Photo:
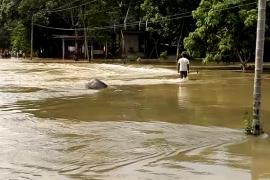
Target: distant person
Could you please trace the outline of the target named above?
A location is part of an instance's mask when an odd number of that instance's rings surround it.
[[[186,78],[187,78],[189,71],[189,62],[188,58],[187,53],[183,52],[185,53],[182,53],[181,58],[179,58],[178,63],[178,73],[180,73],[180,77],[181,79]]]

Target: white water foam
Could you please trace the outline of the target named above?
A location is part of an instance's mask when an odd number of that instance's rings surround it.
[[[173,70],[151,66],[116,65],[108,64],[71,64],[49,63],[24,63],[16,61],[4,61],[0,67],[0,80],[1,94],[6,94],[0,97],[3,103],[7,101],[11,102],[23,100],[37,100],[47,98],[70,96],[75,96],[87,94],[92,94],[98,91],[87,90],[85,86],[86,83],[93,78],[97,78],[103,81],[110,86],[137,85],[171,84],[175,84],[183,82],[178,77],[177,72]],[[24,89],[37,89],[32,92],[24,92]]]

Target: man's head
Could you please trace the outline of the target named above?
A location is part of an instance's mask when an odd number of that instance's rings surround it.
[[[188,54],[185,50],[184,52],[182,52],[181,56],[185,58],[188,58]]]

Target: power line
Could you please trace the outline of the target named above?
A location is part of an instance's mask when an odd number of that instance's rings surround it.
[[[135,21],[135,22],[123,24],[119,24],[106,26],[102,26],[89,28],[86,28],[86,30],[90,31],[99,30],[106,30],[116,28],[124,27],[125,25],[129,27],[136,26],[134,25],[139,25],[139,23],[143,25],[144,24],[146,24],[146,22]],[[76,31],[81,31],[85,30],[85,28],[76,28],[78,29],[70,28],[59,28],[46,26],[38,24],[33,24],[36,26],[48,29],[60,30],[67,31],[73,31],[78,30]],[[157,20],[148,22],[148,24],[151,24],[159,22],[172,20],[181,19],[189,17],[192,17],[191,13],[190,15],[176,17],[164,20],[164,19],[161,20]]]
[[[116,9],[120,9],[123,7],[120,6],[118,7],[112,7],[108,9],[101,10],[97,12],[92,13],[94,12],[92,12],[84,14],[85,15],[92,15],[104,12]],[[63,17],[55,17],[51,18],[50,16],[50,19],[63,19]],[[57,7],[57,9],[49,11],[46,12],[48,12],[57,11],[58,9]],[[81,16],[79,14],[78,16],[74,16],[72,17],[77,17],[77,18]],[[123,3],[122,5],[127,5]],[[133,4],[132,2],[131,4]],[[108,13],[110,13],[109,11]]]
[[[105,10],[103,10],[96,12],[91,12],[83,14],[85,16],[92,15],[104,12],[116,9],[120,9],[122,7],[113,7]],[[62,19],[66,17],[55,17],[51,18],[50,16],[50,19]],[[72,16],[77,18],[81,16],[79,15],[77,16]],[[109,11],[108,13],[110,13]]]
[[[191,12],[184,12],[186,13],[177,14],[169,16],[165,16],[164,18],[170,18],[170,19],[165,19],[152,21],[148,22],[148,24],[152,24],[153,23],[165,21],[179,19],[190,17],[192,17]],[[46,26],[38,24],[33,24],[36,26],[44,28],[51,29],[67,31],[72,31],[76,30],[81,31],[86,29],[83,28],[78,28],[76,29],[72,28],[66,29],[68,28],[59,28]],[[125,24],[118,24],[114,25],[106,26],[94,27],[89,29],[88,27],[87,30],[99,30],[110,29],[115,28],[124,27]],[[130,27],[131,26],[138,25],[139,23],[142,24],[146,24],[146,22],[135,21],[135,22],[130,23],[126,23],[126,25]],[[173,17],[175,18],[171,18],[169,17]],[[187,16],[182,16],[185,15]]]
[[[47,29],[57,30],[68,31],[73,31],[76,29],[59,28],[55,27],[46,26],[39,24],[34,23],[35,26]]]
[[[98,0],[95,0],[82,4],[75,6],[62,9],[50,10],[46,12],[48,12],[52,13],[65,11],[73,9],[87,5],[97,1]]]
[[[86,28],[87,29],[86,30],[90,31],[103,30],[108,30],[116,28],[121,28],[125,26],[130,27],[141,24],[146,24],[146,22],[135,21],[135,22],[125,24],[121,24],[106,26],[102,26],[90,28]],[[182,19],[192,17],[192,10],[191,12],[187,12],[178,14],[170,15],[172,16],[167,16],[163,17],[163,19],[152,21],[148,21],[148,24],[152,24],[165,21],[168,21]],[[75,31],[75,30],[79,31],[83,31],[85,28],[81,28],[75,29],[69,28],[71,29],[63,28],[59,28],[46,26],[38,24],[34,24],[34,25],[42,28],[58,30],[69,31]],[[235,6],[221,9],[213,10],[215,11],[219,11],[228,10],[249,5],[256,4],[256,2],[251,2],[253,3],[249,3]],[[164,19],[167,18],[169,19]]]
[[[75,1],[71,0],[71,1],[65,3],[65,5],[58,7],[52,10],[49,11],[61,10],[60,9],[68,8],[66,7],[76,3],[80,1],[80,0]]]

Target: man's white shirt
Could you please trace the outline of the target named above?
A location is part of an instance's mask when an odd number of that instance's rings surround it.
[[[189,63],[189,60],[186,58],[180,58],[178,61],[178,62],[180,65],[180,71],[188,71],[188,67],[187,67]]]

